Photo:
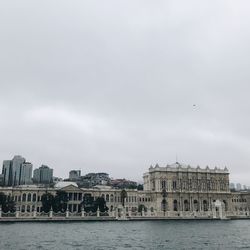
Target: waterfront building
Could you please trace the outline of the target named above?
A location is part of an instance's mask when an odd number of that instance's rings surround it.
[[[177,163],[164,167],[160,167],[157,163],[155,167],[150,167],[148,172],[144,174],[144,190],[154,192],[155,196],[157,209],[172,212],[177,212],[180,214],[186,212],[192,212],[192,213],[212,211],[213,206],[216,201],[227,212],[231,204],[229,197],[230,197],[229,180],[229,173],[227,168],[221,169],[217,168],[211,169],[208,167],[201,169],[198,165],[196,168],[176,162]],[[163,199],[163,194],[165,191],[167,199]]]
[[[34,170],[33,179],[34,183],[47,184],[52,183],[53,181],[53,169],[52,169],[45,165],[43,165],[37,169]]]
[[[250,191],[232,192],[229,188],[229,173],[227,169],[211,168],[207,167],[204,169],[197,167],[176,163],[165,167],[160,167],[158,164],[154,167],[150,167],[148,172],[143,175],[144,183],[144,190],[130,189],[123,190],[103,185],[97,185],[91,188],[84,188],[78,187],[76,183],[70,182],[60,182],[53,187],[22,186],[12,187],[1,187],[0,191],[12,197],[16,204],[17,210],[21,212],[24,216],[30,216],[34,211],[38,213],[42,212],[42,205],[41,198],[43,194],[48,193],[55,195],[58,190],[66,192],[69,199],[67,206],[69,213],[73,216],[81,216],[83,209],[83,201],[85,196],[91,196],[95,200],[99,197],[104,198],[109,209],[108,212],[109,216],[133,218],[143,217],[158,218],[230,218],[250,218]],[[122,196],[125,191],[124,202]]]

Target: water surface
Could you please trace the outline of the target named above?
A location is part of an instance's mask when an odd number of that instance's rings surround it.
[[[236,220],[234,221],[126,221],[120,222],[116,221],[112,222],[59,222],[37,223],[0,223],[0,250],[11,249],[88,249],[184,249],[250,249],[250,220]]]

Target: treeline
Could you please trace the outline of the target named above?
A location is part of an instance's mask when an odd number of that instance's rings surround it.
[[[67,209],[67,205],[69,200],[68,197],[67,193],[64,191],[57,191],[55,195],[53,195],[50,193],[43,194],[41,198],[42,206],[42,211],[48,213],[51,209],[55,212],[65,212]],[[108,211],[108,207],[106,206],[106,202],[104,198],[103,197],[99,197],[95,200],[94,197],[90,195],[85,195],[82,202],[80,203],[81,207],[83,207],[85,212],[96,212],[99,207],[100,212],[106,212]]]
[[[2,209],[2,210],[4,213],[11,212],[12,212],[12,213],[16,211],[15,206],[16,205],[12,197],[10,196],[5,195],[4,193],[0,192],[0,205]]]

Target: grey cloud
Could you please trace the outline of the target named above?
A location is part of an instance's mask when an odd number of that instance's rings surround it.
[[[0,160],[9,159],[14,154],[21,154],[38,166],[42,162],[54,167],[57,175],[66,176],[68,171],[73,168],[81,168],[83,172],[94,171],[106,171],[115,177],[125,177],[139,180],[150,164],[158,162],[163,165],[174,161],[177,153],[180,162],[195,165],[229,167],[232,180],[248,184],[250,155],[249,82],[250,38],[248,9],[249,1],[156,1],[75,1],[71,3],[67,1],[44,1],[39,3],[32,1],[2,1],[0,11],[0,118]]]

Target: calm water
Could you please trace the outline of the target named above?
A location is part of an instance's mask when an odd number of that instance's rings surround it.
[[[119,222],[87,222],[65,223],[12,223],[0,224],[0,249],[74,249],[250,249],[250,220],[239,220],[237,221],[145,221],[133,222],[129,221]]]

